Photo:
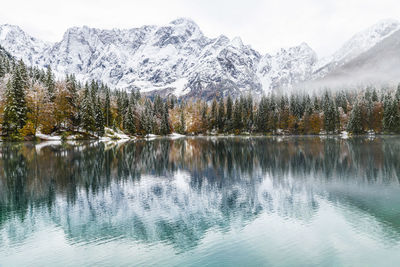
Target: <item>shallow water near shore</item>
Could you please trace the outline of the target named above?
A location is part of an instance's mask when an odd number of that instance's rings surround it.
[[[166,138],[120,142],[18,143],[0,143],[0,266],[319,266],[396,266],[400,261],[400,138],[393,136],[372,138],[353,138],[345,140],[335,137],[199,137],[174,139]]]

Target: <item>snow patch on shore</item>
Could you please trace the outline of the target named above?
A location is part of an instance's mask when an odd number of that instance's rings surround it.
[[[175,133],[170,133],[172,134],[168,135],[169,138],[174,140],[177,139],[186,137],[187,136],[177,133],[173,132]]]
[[[55,135],[49,135],[43,134],[39,132],[39,133],[36,134],[36,137],[40,138],[41,140],[50,141],[60,141],[62,140],[61,136]]]
[[[124,133],[123,132],[119,130],[115,131],[113,129],[105,127],[105,135],[102,137],[100,137],[101,142],[102,141],[109,141],[118,139],[121,140],[135,139],[135,137],[129,136]]]

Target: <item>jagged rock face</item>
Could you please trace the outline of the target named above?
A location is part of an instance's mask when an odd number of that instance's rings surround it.
[[[85,27],[76,27],[68,29],[60,42],[50,44],[31,37],[16,26],[4,25],[0,26],[0,45],[17,58],[21,58],[29,64],[45,67],[50,65],[60,78],[69,73],[75,73],[78,79],[83,81],[94,79],[108,83],[112,88],[129,89],[140,89],[143,93],[164,95],[173,94],[179,97],[201,97],[208,100],[217,95],[227,95],[236,96],[249,93],[256,94],[269,93],[292,88],[299,84],[323,77],[370,49],[400,28],[400,23],[392,20],[383,21],[356,35],[331,57],[318,61],[316,53],[305,43],[295,47],[284,49],[273,55],[262,55],[243,43],[238,37],[231,40],[223,35],[215,39],[206,37],[195,23],[188,19],[177,19],[164,26],[144,26],[139,28],[103,30]]]
[[[5,24],[0,26],[0,45],[4,47],[8,52],[27,63],[32,65],[36,63],[38,58],[42,57],[46,49],[50,46],[49,44],[30,36],[27,34],[17,26]]]
[[[4,59],[2,58],[11,59],[12,57],[12,55],[2,47],[0,45],[0,60]]]
[[[217,95],[227,95],[236,96],[247,92],[258,94],[288,85],[295,81],[301,80],[309,75],[307,68],[295,69],[310,59],[302,59],[298,53],[304,53],[303,46],[283,50],[275,56],[269,56],[262,57],[259,53],[243,43],[238,37],[231,40],[223,35],[214,39],[204,36],[199,28],[193,21],[186,19],[178,19],[165,26],[147,26],[126,30],[103,30],[84,27],[76,27],[68,29],[60,42],[52,44],[45,43],[29,36],[16,26],[4,25],[0,27],[0,43],[14,55],[30,64],[45,67],[49,65],[61,78],[67,73],[75,73],[80,80],[96,79],[101,80],[116,88],[129,89],[137,88],[146,93],[174,94],[178,96],[211,98]],[[268,72],[269,65],[274,65],[272,71]],[[315,53],[307,47],[312,57]],[[268,83],[262,82],[266,79],[274,82]],[[282,73],[286,77],[279,77]]]
[[[310,79],[312,75],[313,67],[317,61],[317,55],[307,44],[303,43],[301,45],[287,49],[282,49],[274,56],[267,55],[262,58],[257,73],[261,80],[264,89],[275,90],[282,88],[290,88],[294,85]]]

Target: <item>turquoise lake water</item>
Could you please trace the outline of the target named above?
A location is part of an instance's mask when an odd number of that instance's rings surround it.
[[[251,266],[400,266],[400,137],[347,139],[311,137],[250,137],[158,139],[123,143],[79,142],[62,144],[57,142],[37,143],[0,143],[0,266]]]

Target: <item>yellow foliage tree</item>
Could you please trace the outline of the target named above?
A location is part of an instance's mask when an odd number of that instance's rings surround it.
[[[57,128],[63,127],[66,128],[70,126],[71,128],[72,126],[69,117],[71,113],[71,106],[68,101],[69,96],[70,98],[70,93],[67,89],[65,85],[65,83],[61,83],[59,81],[56,85],[56,92],[54,102],[54,118],[56,125]]]
[[[316,113],[313,113],[310,118],[310,124],[309,133],[314,134],[318,134],[320,132],[323,125],[323,122],[321,117],[320,114]]]
[[[28,110],[27,119],[28,119],[27,124],[31,123],[27,129],[33,129],[33,135],[36,135],[38,129],[47,134],[51,133],[55,123],[54,116],[54,112],[53,104],[50,102],[46,93],[46,89],[42,85],[35,83],[29,91],[26,97]],[[25,133],[28,133],[28,130],[25,130]]]

